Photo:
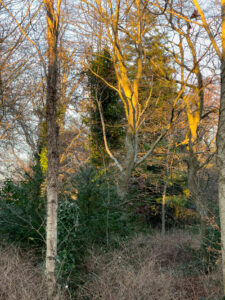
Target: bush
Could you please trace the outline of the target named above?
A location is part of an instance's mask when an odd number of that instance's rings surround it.
[[[221,244],[220,225],[219,216],[212,216],[207,219],[206,230],[206,232],[200,248],[200,251],[202,258],[203,263],[206,270],[211,270],[212,266],[213,267],[220,256],[221,252]]]
[[[205,273],[209,273],[216,267],[219,262],[220,265],[221,251],[220,228],[219,217],[213,216],[207,218],[205,234],[201,241],[199,246],[195,249],[190,249],[188,246],[187,248],[192,255],[192,261],[186,265],[184,263],[184,268],[187,274],[197,273],[200,271]]]
[[[107,246],[116,246],[118,242],[116,236],[128,236],[132,231],[132,219],[129,214],[126,215],[124,211],[119,208],[119,200],[116,195],[115,187],[102,168],[97,170],[88,165],[80,169],[79,173],[71,179],[77,194],[75,200],[71,197],[67,197],[67,200],[59,200],[58,221],[58,256],[60,276],[70,282],[70,286],[79,281],[79,271],[86,255],[88,255],[88,249],[91,249],[95,244],[99,247],[107,248]]]
[[[167,196],[165,206],[165,210],[166,228],[169,229],[175,227],[181,228],[187,225],[192,225],[196,224],[198,220],[198,216],[194,208],[186,197],[176,196]],[[143,199],[141,198],[137,199],[134,205],[134,208],[137,214],[139,221],[144,224],[145,223],[149,226],[153,228],[160,228],[162,223],[162,197],[158,198],[151,196],[146,195]]]
[[[79,221],[81,226],[86,233],[90,241],[100,244],[107,244],[107,231],[109,235],[108,239],[112,240],[114,234],[125,235],[129,233],[128,223],[125,221],[129,219],[129,213],[125,217],[126,211],[119,207],[120,201],[116,194],[116,189],[114,184],[106,174],[103,169],[96,170],[91,167],[84,167],[76,178],[76,183],[78,191],[77,200],[77,204],[79,208]]]
[[[43,247],[45,240],[45,204],[46,200],[44,196],[41,195],[41,186],[44,180],[44,177],[41,170],[40,164],[36,163],[32,168],[32,174],[24,173],[24,179],[20,182],[14,182],[10,179],[6,179],[0,192],[0,204],[1,208],[0,213],[0,232],[1,236],[10,241],[17,242],[21,242],[24,244],[34,247]],[[34,157],[38,162],[38,155]]]
[[[71,285],[78,280],[79,273],[85,257],[88,253],[88,249],[95,245],[102,247],[116,246],[118,242],[117,236],[127,237],[133,230],[133,218],[127,209],[121,209],[120,205],[120,201],[117,197],[115,187],[103,169],[95,169],[88,165],[80,169],[77,175],[70,178],[73,188],[69,193],[65,193],[62,189],[59,195],[58,220],[58,249],[57,264],[58,276],[62,283],[66,281]],[[8,179],[4,184],[0,193],[1,210],[0,211],[0,232],[7,241],[20,242],[24,246],[38,249],[39,253],[43,253],[45,245],[46,196],[41,192],[45,178],[41,169],[38,157],[36,163],[31,174],[25,173],[24,178],[21,182],[14,182]]]

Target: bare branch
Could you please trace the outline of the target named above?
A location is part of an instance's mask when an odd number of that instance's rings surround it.
[[[152,146],[147,152],[141,159],[139,159],[135,165],[135,167],[141,164],[145,159],[151,155],[155,148],[162,139],[167,133],[169,129],[170,128],[166,128],[160,135],[153,144]]]
[[[107,138],[106,137],[105,126],[104,119],[103,115],[102,108],[100,101],[99,101],[96,96],[96,101],[98,105],[101,121],[103,134],[103,137],[106,150],[111,159],[114,160],[114,161],[116,165],[122,173],[123,169],[122,166],[120,164],[114,155],[113,155],[108,146]]]

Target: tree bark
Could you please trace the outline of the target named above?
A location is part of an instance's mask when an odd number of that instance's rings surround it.
[[[46,276],[47,298],[49,300],[54,300],[58,299],[57,287],[55,273],[57,253],[57,219],[58,197],[58,193],[57,189],[58,183],[59,157],[59,127],[57,123],[57,107],[58,101],[57,96],[57,84],[59,75],[58,71],[57,54],[58,30],[58,17],[55,13],[54,8],[54,0],[43,0],[46,8],[47,18],[47,31],[48,53],[48,62],[47,85],[46,108],[47,138],[47,158],[48,162],[47,177],[47,213],[46,236]]]
[[[163,236],[165,236],[166,228],[166,197],[167,189],[169,181],[169,164],[170,146],[170,142],[168,138],[168,145],[166,157],[166,178],[164,184],[162,199],[162,215],[161,217],[162,221],[162,225],[161,232]]]
[[[201,233],[202,240],[204,239],[206,230],[206,224],[207,210],[206,205],[203,200],[201,196],[201,189],[200,191],[198,172],[200,167],[197,159],[192,151],[189,151],[188,168],[188,185],[190,192],[191,196],[193,199],[195,203],[197,210],[198,213],[200,217],[200,221]]]
[[[124,199],[127,194],[128,190],[128,185],[135,162],[136,151],[135,138],[135,134],[133,133],[131,128],[130,127],[127,131],[125,143],[126,154],[123,166],[123,170],[120,172],[117,183],[117,195],[118,195],[120,199]]]
[[[222,46],[221,69],[221,91],[219,119],[217,137],[217,158],[218,176],[219,174],[218,183],[219,205],[220,216],[221,232],[221,240],[222,260],[223,282],[223,292],[225,296],[225,0],[221,0],[222,16]]]

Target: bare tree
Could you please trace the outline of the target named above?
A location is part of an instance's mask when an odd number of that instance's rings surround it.
[[[98,32],[92,28],[95,35],[107,49],[111,55],[117,80],[117,86],[114,85],[89,68],[94,75],[101,78],[106,84],[118,93],[123,103],[127,125],[126,126],[126,135],[124,145],[124,154],[123,159],[118,159],[109,148],[106,137],[105,131],[104,116],[99,102],[99,107],[106,151],[112,159],[119,170],[117,185],[117,191],[120,198],[124,198],[127,193],[129,180],[133,169],[140,164],[151,155],[158,144],[166,134],[170,126],[172,118],[168,117],[167,123],[156,136],[156,138],[146,153],[139,155],[139,140],[140,130],[145,122],[146,117],[149,113],[149,105],[152,99],[152,76],[149,76],[147,89],[145,86],[145,96],[141,95],[142,81],[146,80],[146,75],[143,71],[147,59],[144,38],[150,34],[151,28],[148,23],[149,14],[142,2],[138,0],[133,2],[117,0],[116,2],[110,1],[105,2],[101,1],[94,1],[94,3],[83,1],[82,9],[90,16],[98,23],[101,30]],[[132,57],[130,60],[126,51],[125,41],[127,37],[133,46],[132,51]],[[171,112],[174,108],[172,102],[176,103],[181,94],[176,97],[172,96],[177,99],[171,99]],[[131,73],[131,65],[135,66]],[[91,22],[89,21],[90,26],[92,26]]]
[[[221,0],[220,4],[217,2],[212,1],[206,4],[212,5],[210,12],[214,12],[214,16],[207,17],[206,10],[199,4],[198,0],[192,0],[194,7],[195,11],[189,11],[189,14],[179,13],[173,10],[173,2],[167,10],[167,11],[175,16],[180,19],[184,20],[188,22],[190,27],[194,24],[203,28],[211,42],[218,59],[219,59],[221,67],[220,72],[221,85],[220,102],[220,107],[218,127],[217,138],[216,140],[217,144],[217,164],[219,176],[218,189],[219,187],[219,209],[220,213],[221,235],[222,260],[223,280],[223,292],[225,296],[225,170],[225,102],[225,0]],[[163,11],[163,8],[158,1],[154,4]],[[218,25],[217,21],[219,18],[221,22]],[[215,13],[215,8],[219,9]],[[222,43],[222,49],[219,47]]]
[[[210,55],[212,44],[203,30],[195,25],[190,25],[189,21],[177,17],[177,15],[188,15],[188,9],[181,0],[177,5],[173,5],[172,11],[165,13],[165,17],[170,27],[176,35],[177,43],[173,39],[172,43],[176,45],[176,51],[180,54],[176,58],[176,62],[180,69],[180,84],[185,84],[185,77],[189,76],[188,84],[183,95],[183,102],[187,120],[188,127],[186,137],[183,144],[186,144],[187,155],[184,157],[187,164],[188,172],[188,184],[191,195],[196,205],[200,217],[202,238],[205,236],[205,228],[207,216],[207,205],[205,197],[202,196],[199,173],[203,167],[209,163],[215,151],[214,147],[203,147],[204,139],[206,124],[207,118],[209,119],[211,114],[216,114],[217,110],[215,106],[211,107],[205,105],[205,90],[217,78],[213,78],[213,73],[209,81],[209,70],[207,73],[207,78],[204,77],[204,72],[205,66],[210,66],[210,60],[212,60],[212,55]],[[194,20],[199,17],[194,13],[190,18]],[[168,50],[175,55],[175,50]],[[195,11],[193,6],[193,11]]]

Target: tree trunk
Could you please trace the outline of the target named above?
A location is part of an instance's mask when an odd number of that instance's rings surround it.
[[[165,208],[166,200],[167,182],[168,184],[167,180],[164,185],[163,193],[162,198],[162,224],[161,232],[163,236],[165,236],[166,228],[166,208],[165,210],[166,206]]]
[[[200,190],[198,174],[199,166],[197,159],[192,151],[189,151],[188,170],[188,185],[190,192],[191,196],[193,199],[200,217],[201,234],[202,240],[205,236],[207,211],[206,206],[201,196],[201,192]]]
[[[120,173],[117,183],[117,195],[118,195],[120,199],[124,199],[127,194],[128,190],[128,185],[131,174],[134,167],[136,151],[135,146],[135,135],[130,128],[129,128],[126,135],[125,145],[126,153],[125,160],[123,165],[123,169]]]
[[[217,158],[218,176],[219,174],[218,183],[219,205],[220,216],[221,232],[221,240],[222,260],[223,282],[223,292],[225,296],[225,0],[221,0],[222,16],[222,46],[221,69],[221,91],[219,119],[217,137]]]
[[[47,177],[47,214],[46,237],[46,278],[47,294],[48,300],[53,300],[58,299],[55,271],[57,254],[57,219],[58,197],[58,193],[57,189],[58,183],[59,157],[59,128],[57,122],[57,85],[59,73],[58,74],[57,59],[58,24],[58,16],[55,15],[54,8],[54,0],[43,0],[47,11],[47,31],[48,53],[48,62],[47,85],[46,110],[47,136],[47,158],[48,162]]]
[[[168,144],[166,158],[166,179],[164,183],[163,193],[162,198],[162,217],[161,215],[162,223],[162,230],[161,232],[164,237],[166,230],[166,197],[167,189],[169,181],[169,164],[170,146],[170,142],[168,138]]]

